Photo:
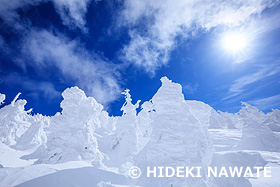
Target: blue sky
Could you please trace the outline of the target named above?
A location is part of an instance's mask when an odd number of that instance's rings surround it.
[[[119,0],[115,1],[101,0],[16,0],[12,1],[2,0],[0,4],[0,92],[6,94],[8,104],[18,92],[23,92],[20,97],[28,101],[27,108],[33,108],[35,113],[52,115],[61,110],[58,104],[62,101],[61,92],[68,87],[77,86],[84,90],[88,96],[94,96],[113,115],[120,115],[120,109],[124,101],[120,92],[129,87],[132,97],[135,102],[139,99],[143,101],[150,100],[161,84],[159,79],[163,76],[167,76],[172,80],[181,84],[186,99],[200,100],[221,111],[237,112],[241,106],[241,101],[245,101],[268,113],[273,108],[280,108],[280,0],[215,0],[211,1],[195,0]],[[230,47],[243,44],[239,49],[228,49],[225,42],[231,39]],[[243,37],[235,39],[235,35]]]

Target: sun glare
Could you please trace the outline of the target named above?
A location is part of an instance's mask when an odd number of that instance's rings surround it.
[[[244,49],[245,49],[248,43],[245,35],[240,33],[236,33],[232,32],[233,33],[228,33],[223,36],[222,39],[222,47],[227,51],[231,53],[236,53],[240,52]]]

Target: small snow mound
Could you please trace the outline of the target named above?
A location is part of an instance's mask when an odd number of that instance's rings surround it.
[[[110,181],[115,184],[125,184],[127,183],[127,179],[122,175],[106,171],[92,167],[84,167],[82,168],[72,169],[68,169],[59,171],[40,177],[27,181],[18,185],[20,187],[40,186],[41,187],[51,187],[55,186],[64,187],[76,187],[74,186],[91,187],[101,185],[101,186],[105,187],[118,186],[116,185],[111,185],[107,183],[107,184],[101,181]]]

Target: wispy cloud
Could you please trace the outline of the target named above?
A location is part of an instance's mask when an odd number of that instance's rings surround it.
[[[1,0],[0,3],[0,16],[4,21],[9,22],[15,22],[15,20],[19,18],[19,15],[17,11],[20,9],[24,9],[31,6],[32,5],[34,5],[44,1],[45,0],[15,0],[11,1],[7,0]]]
[[[276,95],[269,97],[259,99],[248,101],[248,103],[253,105],[257,107],[262,110],[265,110],[275,108],[279,108],[280,106],[280,94]]]
[[[71,40],[60,34],[55,34],[49,31],[43,30],[32,30],[23,43],[22,48],[22,52],[24,56],[24,62],[30,61],[27,65],[37,69],[38,72],[44,72],[47,67],[54,67],[58,69],[57,74],[62,75],[65,79],[75,83],[78,86],[86,91],[88,95],[93,96],[102,104],[106,104],[116,99],[121,91],[118,78],[118,70],[116,66],[102,58],[98,54],[88,52],[78,40]]]
[[[259,81],[264,80],[264,79],[272,76],[275,75],[280,72],[280,68],[276,65],[271,64],[271,65],[266,67],[262,67],[261,69],[254,73],[246,75],[234,81],[234,83],[230,85],[229,90],[227,96],[222,99],[222,101],[230,99],[234,97],[238,96],[248,90],[248,86],[258,82]]]
[[[61,94],[55,87],[52,82],[40,81],[34,80],[19,74],[15,73],[11,73],[3,78],[1,82],[3,84],[10,85],[8,86],[18,87],[20,91],[22,89],[30,91],[33,95],[34,96],[38,96],[39,94],[44,96],[44,98],[52,100],[51,99],[59,98]]]
[[[132,31],[130,35],[131,39],[130,43],[123,48],[122,57],[126,59],[129,62],[144,69],[152,74],[160,67],[167,64],[170,51],[174,48],[175,43],[175,39],[177,36],[188,37],[194,35],[197,29],[209,30],[214,27],[221,25],[228,27],[240,26],[245,22],[251,19],[253,15],[261,13],[265,8],[274,6],[279,3],[279,1],[269,0],[259,0],[245,1],[241,0],[233,1],[229,0],[227,1],[217,0],[213,1],[195,0],[172,0],[174,1],[166,0],[159,1],[157,0],[124,0],[125,8],[122,10],[120,18],[119,25],[124,26],[128,26]],[[145,27],[137,31],[133,28],[139,24],[145,22]]]
[[[196,82],[194,85],[190,84],[183,85],[183,91],[187,94],[194,94],[197,90],[199,86]]]
[[[35,93],[40,93],[49,98],[58,96],[55,86],[46,77],[46,72],[49,67],[53,67],[58,69],[57,73],[58,77],[63,77],[61,81],[71,85],[74,84],[86,91],[89,96],[94,96],[100,102],[105,105],[116,99],[121,91],[119,75],[117,66],[98,54],[85,48],[79,40],[71,39],[59,32],[42,29],[37,29],[33,27],[27,27],[26,20],[19,15],[19,10],[27,10],[33,6],[49,2],[53,3],[54,8],[61,18],[63,24],[67,26],[70,30],[78,28],[84,32],[88,32],[88,28],[85,17],[91,2],[96,0],[18,0],[10,1],[4,0],[0,2],[0,19],[7,25],[16,30],[25,31],[17,34],[24,38],[20,39],[21,45],[17,47],[17,52],[16,56],[11,57],[10,60],[17,63],[18,67],[22,68],[26,71],[30,67],[41,74],[44,80],[41,81],[27,78],[20,74],[5,74],[5,80],[0,80],[3,82],[24,87]],[[4,38],[0,37],[0,46],[2,53],[5,46]],[[24,81],[21,85],[19,80]],[[15,81],[12,83],[11,80]],[[34,88],[34,90],[29,89]]]
[[[5,43],[4,39],[0,34],[0,49],[2,49],[4,47]]]
[[[87,32],[85,14],[87,13],[87,9],[89,5],[92,0],[11,0],[13,1],[5,0],[1,0],[0,3],[0,18],[2,18],[6,23],[11,25],[15,28],[22,28],[22,22],[20,21],[20,17],[18,13],[19,9],[27,9],[34,5],[37,5],[41,3],[45,3],[49,1],[52,2],[57,12],[61,17],[63,23],[71,29],[75,28],[79,28],[84,31]]]

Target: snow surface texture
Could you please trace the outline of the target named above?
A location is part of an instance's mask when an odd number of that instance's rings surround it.
[[[213,186],[236,186],[247,187],[257,184],[258,179],[250,180],[246,178],[208,178],[205,173],[207,166],[238,166],[249,167],[270,165],[276,173],[280,171],[280,140],[279,136],[280,128],[280,111],[276,109],[269,113],[265,114],[249,104],[245,103],[243,108],[236,114],[218,111],[203,102],[185,100],[181,85],[174,83],[166,77],[161,78],[162,85],[150,101],[146,101],[140,106],[140,100],[133,104],[132,99],[128,89],[124,91],[125,103],[121,109],[123,116],[110,117],[101,104],[91,97],[87,97],[85,93],[77,87],[68,88],[62,93],[63,99],[61,103],[62,111],[53,116],[44,116],[40,114],[31,115],[31,110],[25,111],[26,100],[19,99],[20,92],[10,104],[0,108],[0,186],[79,186],[97,186],[101,187],[110,186],[174,186],[192,186],[196,187]],[[202,167],[202,177],[196,178],[146,178],[146,166],[190,166]],[[139,179],[131,179],[128,175],[130,166],[137,166],[143,171]],[[280,186],[280,182],[270,178],[261,178],[261,183],[267,186]],[[4,103],[5,95],[0,93],[0,105]],[[274,172],[272,176],[278,176]],[[140,112],[135,111],[140,108]]]

